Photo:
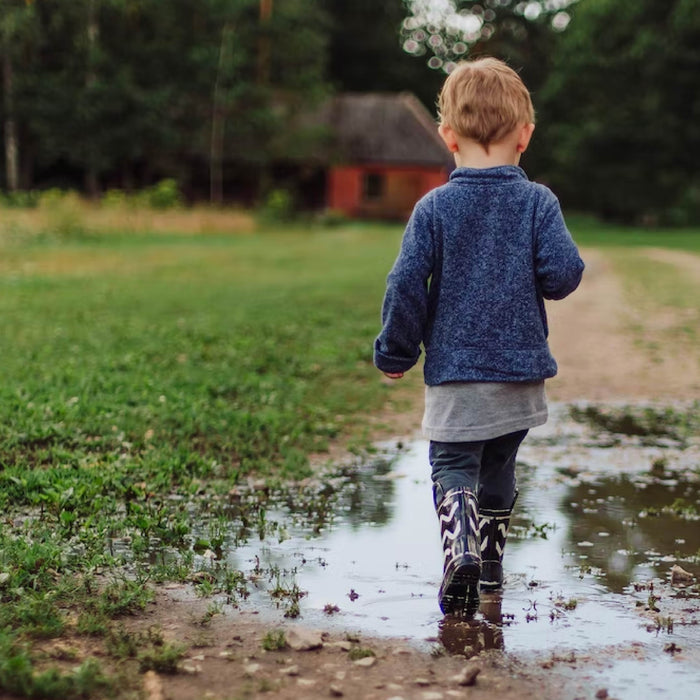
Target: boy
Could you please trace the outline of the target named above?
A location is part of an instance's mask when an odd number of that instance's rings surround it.
[[[576,290],[585,267],[563,220],[558,201],[548,188],[530,181],[518,165],[534,131],[534,112],[528,91],[516,73],[498,59],[483,58],[458,64],[446,80],[439,97],[439,133],[453,155],[457,166],[446,184],[431,191],[416,204],[406,229],[398,257],[388,277],[382,312],[383,328],[374,345],[374,363],[389,378],[398,379],[418,361],[421,342],[425,350],[424,376],[426,387],[423,429],[429,439],[434,501],[440,523],[444,555],[444,573],[437,600],[444,614],[472,615],[479,607],[479,590],[498,590],[503,582],[502,559],[512,509],[516,498],[515,463],[517,449],[529,429],[547,420],[544,380],[555,375],[558,369],[547,345],[548,330],[543,299],[561,299]]]

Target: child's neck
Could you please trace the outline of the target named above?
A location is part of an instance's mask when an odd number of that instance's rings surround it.
[[[454,154],[456,166],[477,169],[482,169],[510,165],[519,165],[521,154],[511,139],[489,145],[488,149],[477,142],[470,139],[458,138],[459,149]]]

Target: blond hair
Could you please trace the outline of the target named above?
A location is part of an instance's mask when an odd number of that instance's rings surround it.
[[[442,124],[450,127],[457,135],[474,140],[488,149],[489,144],[498,142],[521,125],[534,123],[534,110],[529,93],[518,74],[503,62],[490,56],[469,61],[460,62],[448,76],[438,98],[439,117]]]

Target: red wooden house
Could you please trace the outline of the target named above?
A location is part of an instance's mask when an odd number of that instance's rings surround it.
[[[326,178],[326,204],[328,209],[341,212],[351,217],[406,219],[410,213],[416,201],[429,190],[444,183],[454,166],[453,158],[437,133],[437,125],[429,112],[415,96],[409,93],[393,94],[369,93],[365,94],[341,94],[330,100],[322,109],[322,120],[331,132],[334,157],[328,167]]]

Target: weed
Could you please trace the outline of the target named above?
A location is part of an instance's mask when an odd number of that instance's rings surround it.
[[[186,650],[186,646],[166,642],[159,630],[152,628],[141,639],[142,649],[138,650],[136,655],[141,672],[151,670],[161,673],[173,674],[177,672],[179,662],[183,657]]]
[[[154,596],[153,591],[137,581],[126,579],[112,581],[100,594],[98,601],[98,610],[109,618],[113,618],[142,611]]]
[[[222,614],[223,610],[221,603],[215,602],[211,602],[203,616],[199,619],[198,624],[204,627],[208,626],[216,615]]]
[[[104,675],[98,663],[92,659],[86,661],[70,673],[62,673],[54,668],[42,671],[36,671],[28,651],[18,645],[4,631],[0,635],[0,689],[20,697],[35,698],[64,698],[68,700],[88,697],[102,691],[113,690],[111,682]]]
[[[262,640],[262,648],[268,651],[275,651],[285,649],[287,645],[285,634],[283,630],[271,630],[265,634]]]
[[[553,605],[557,608],[567,611],[572,611],[576,609],[578,605],[578,600],[574,598],[564,599],[560,594],[557,597],[553,599]]]
[[[532,539],[537,538],[544,539],[548,539],[548,535],[550,531],[554,531],[557,526],[553,523],[545,523],[537,524],[531,521],[527,526],[516,524],[512,525],[509,532],[514,537],[521,539]]]
[[[283,586],[278,575],[275,587],[270,592],[270,596],[275,599],[279,599],[286,600],[287,606],[285,610],[284,617],[295,619],[301,614],[299,602],[307,593],[301,590],[295,582],[288,588]]]
[[[376,656],[375,652],[370,648],[357,646],[350,649],[348,656],[350,660],[355,661],[363,658]]]

